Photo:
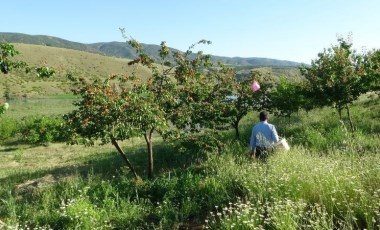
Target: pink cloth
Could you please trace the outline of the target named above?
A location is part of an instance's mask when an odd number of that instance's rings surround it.
[[[251,86],[251,90],[254,92],[258,91],[260,88],[260,87],[259,83],[255,80],[254,80]]]

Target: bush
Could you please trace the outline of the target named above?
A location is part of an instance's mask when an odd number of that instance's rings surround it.
[[[208,152],[221,152],[224,146],[224,143],[222,142],[222,138],[221,134],[216,132],[210,131],[204,131],[206,132],[186,135],[181,138],[182,139],[177,140],[178,146],[180,147],[180,151],[185,150],[190,151],[194,153],[203,152],[203,153]]]
[[[33,117],[25,118],[21,124],[20,132],[21,134],[21,140],[27,143],[32,144],[47,144],[52,142],[56,142],[65,141],[65,138],[63,130],[63,119],[59,117],[47,117],[44,116],[40,117]]]
[[[15,136],[16,132],[17,134],[18,128],[17,121],[13,119],[3,119],[5,118],[1,119],[0,132],[0,140],[3,141]]]

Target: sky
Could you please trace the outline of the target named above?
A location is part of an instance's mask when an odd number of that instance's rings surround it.
[[[318,53],[337,44],[337,37],[347,38],[351,33],[354,48],[359,52],[380,47],[380,0],[150,0],[109,0],[105,1],[95,0],[13,0],[1,2],[1,9],[0,32],[14,32],[35,35],[48,35],[76,42],[89,43],[119,41],[125,41],[119,29],[124,28],[128,36],[132,37],[142,43],[159,45],[164,40],[168,46],[185,51],[193,44],[202,39],[210,40],[212,44],[198,47],[195,51],[200,50],[213,55],[232,57],[261,57],[300,62],[308,64],[317,57]]]

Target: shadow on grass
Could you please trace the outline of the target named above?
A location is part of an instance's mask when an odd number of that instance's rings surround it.
[[[115,150],[98,153],[87,156],[81,159],[75,164],[65,166],[46,169],[42,169],[37,171],[17,171],[5,177],[0,179],[0,184],[16,185],[24,182],[28,180],[34,180],[48,175],[52,175],[56,181],[71,176],[78,175],[84,179],[90,175],[94,175],[104,180],[109,179],[116,175],[120,174],[120,171],[129,172],[125,162],[120,156],[116,149]],[[176,151],[174,147],[164,143],[154,145],[154,159],[155,175],[158,176],[163,173],[174,170],[186,168],[187,167],[194,163],[196,156],[189,152],[180,153]],[[143,179],[147,179],[148,157],[145,146],[141,145],[127,148],[124,148],[125,153],[133,165],[139,176]],[[133,177],[132,172],[129,175],[132,180]]]
[[[21,148],[15,147],[5,147],[7,148],[0,149],[0,152],[5,152],[3,153],[8,152],[12,152],[17,150]]]

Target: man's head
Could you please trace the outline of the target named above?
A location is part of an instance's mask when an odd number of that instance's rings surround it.
[[[264,121],[268,120],[269,116],[268,112],[264,111],[262,111],[262,113],[261,111],[259,115],[260,121]]]

